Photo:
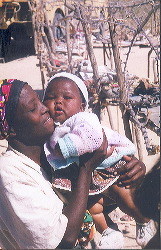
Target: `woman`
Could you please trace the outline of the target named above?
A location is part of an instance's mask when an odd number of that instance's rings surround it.
[[[15,80],[4,80],[0,82],[0,139],[7,138],[9,146],[8,150],[0,159],[0,186],[1,190],[0,195],[0,212],[1,218],[0,222],[1,230],[1,247],[8,249],[21,249],[34,248],[45,249],[64,248],[73,248],[80,230],[87,205],[88,193],[92,171],[106,158],[113,152],[106,152],[107,146],[107,142],[104,137],[103,143],[99,149],[93,153],[85,155],[80,158],[80,165],[77,177],[73,182],[75,183],[71,198],[67,206],[63,208],[63,203],[52,190],[50,169],[41,158],[42,149],[45,142],[51,135],[54,129],[53,122],[49,115],[48,110],[40,101],[36,93],[27,83]],[[132,180],[139,179],[145,172],[145,165],[139,165],[137,160],[128,162],[126,167],[128,171],[124,171],[120,178],[122,185],[130,185]]]

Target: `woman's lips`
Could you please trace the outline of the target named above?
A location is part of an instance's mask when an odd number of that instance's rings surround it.
[[[44,124],[53,123],[53,119],[50,117],[48,118],[46,119],[48,120],[45,120]]]

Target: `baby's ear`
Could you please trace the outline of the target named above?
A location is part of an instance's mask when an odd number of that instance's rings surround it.
[[[83,112],[85,111],[85,107],[86,107],[85,103],[81,103],[80,111]]]

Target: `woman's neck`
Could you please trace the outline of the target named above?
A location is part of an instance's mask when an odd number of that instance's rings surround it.
[[[34,145],[30,146],[32,145],[25,145],[19,141],[15,140],[11,140],[10,142],[9,140],[9,145],[13,148],[26,156],[32,160],[36,163],[41,166],[41,162],[40,159],[42,146]]]

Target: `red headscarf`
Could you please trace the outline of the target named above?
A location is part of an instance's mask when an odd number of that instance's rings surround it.
[[[24,85],[28,83],[24,82],[14,79],[3,79],[5,80],[0,80],[0,139],[6,139],[9,135],[10,129],[9,129],[12,123],[17,105],[19,98],[19,96]]]

